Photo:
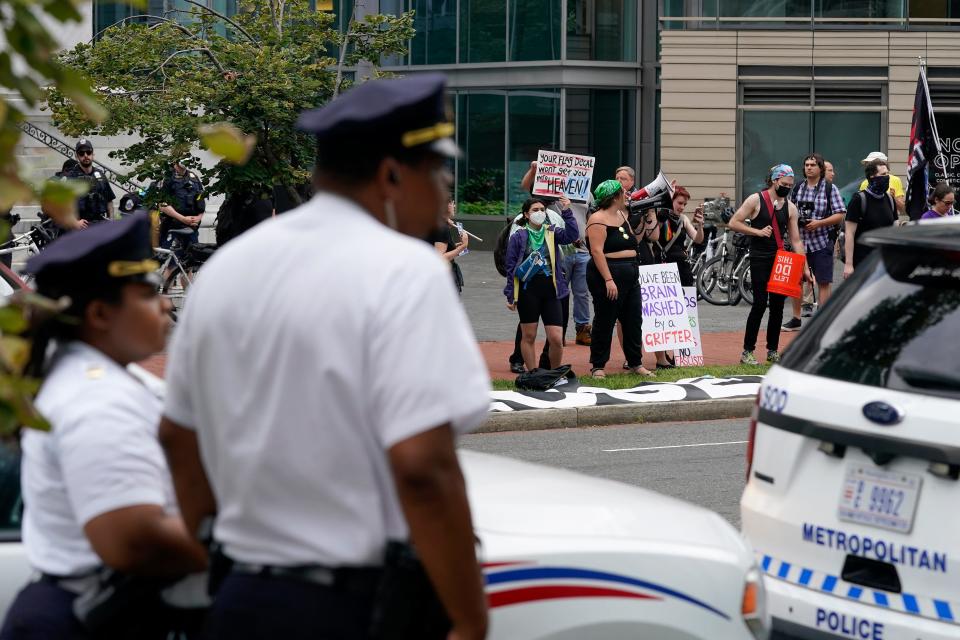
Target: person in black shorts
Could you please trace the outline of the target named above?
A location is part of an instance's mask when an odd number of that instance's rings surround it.
[[[560,298],[568,296],[569,292],[563,270],[559,267],[560,245],[572,243],[579,238],[579,230],[568,200],[561,197],[561,212],[565,225],[561,230],[547,223],[546,205],[537,198],[530,198],[522,205],[525,226],[510,238],[505,258],[507,281],[504,291],[509,309],[518,311],[522,335],[521,346],[524,362],[528,370],[536,369],[535,344],[538,322],[542,319],[549,347],[550,368],[555,368],[560,365],[563,353],[562,336],[563,317]]]

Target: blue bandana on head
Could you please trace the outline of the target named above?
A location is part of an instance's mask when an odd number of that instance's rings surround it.
[[[775,181],[784,177],[794,177],[794,171],[788,164],[778,164],[771,168],[770,173],[770,180]]]

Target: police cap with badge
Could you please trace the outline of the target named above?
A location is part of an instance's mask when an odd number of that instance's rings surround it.
[[[318,159],[334,160],[345,155],[364,154],[378,158],[388,155],[403,155],[414,151],[427,150],[446,157],[455,157],[459,152],[452,138],[455,129],[446,112],[445,77],[441,74],[423,74],[400,79],[368,81],[353,88],[321,108],[303,112],[298,119],[296,128],[316,135],[318,144]]]
[[[103,292],[128,282],[142,282],[155,286],[159,285],[158,264],[154,259],[151,241],[151,223],[148,215],[139,213],[117,221],[108,221],[66,234],[52,243],[42,252],[28,260],[25,270],[35,276],[38,293],[51,298],[70,297],[73,301],[70,311],[75,313],[83,311],[79,307]]]

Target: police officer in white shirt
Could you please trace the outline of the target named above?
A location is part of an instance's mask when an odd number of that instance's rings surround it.
[[[113,638],[162,639],[179,632],[182,637],[200,633],[205,603],[204,579],[179,581],[186,574],[204,570],[207,551],[191,537],[177,513],[171,480],[156,433],[162,407],[162,382],[132,364],[163,350],[169,326],[169,302],[158,295],[148,216],[138,214],[117,222],[106,222],[64,236],[28,262],[27,270],[35,275],[39,293],[54,298],[69,297],[70,305],[63,313],[36,326],[29,373],[44,380],[35,404],[51,425],[49,433],[27,428],[22,433],[23,542],[36,578],[21,591],[8,613],[0,635],[3,640],[27,638]],[[51,339],[56,350],[47,357]],[[199,585],[202,590],[191,595],[190,589]]]
[[[451,178],[445,163],[456,151],[445,109],[443,76],[417,75],[407,79],[366,81],[319,110],[302,113],[297,126],[317,136],[316,197],[297,209],[261,224],[216,253],[197,278],[173,338],[167,368],[168,394],[161,431],[182,512],[189,528],[215,514],[214,537],[231,567],[219,588],[210,617],[210,636],[235,640],[397,638],[475,640],[486,635],[487,613],[464,483],[454,449],[454,436],[478,426],[489,408],[489,376],[444,261],[422,239],[443,222]],[[412,542],[423,568],[417,563],[406,541]]]

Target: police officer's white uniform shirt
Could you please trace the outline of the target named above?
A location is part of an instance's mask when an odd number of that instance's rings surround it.
[[[83,532],[83,525],[102,514],[125,507],[148,504],[163,506],[170,514],[177,511],[169,472],[156,434],[162,407],[162,383],[137,367],[124,368],[89,345],[73,341],[60,349],[37,397],[36,406],[52,425],[50,433],[24,428],[21,444],[23,453],[21,476],[24,504],[23,541],[32,567],[55,576],[76,576],[102,565]]]
[[[400,235],[381,224],[352,202],[324,193],[295,210],[268,221],[232,241],[205,265],[193,287],[171,344],[166,377],[168,392],[164,413],[177,424],[197,430],[203,463],[218,501],[215,536],[230,557],[240,561],[275,565],[316,564],[336,566],[381,564],[385,540],[407,538],[407,528],[395,493],[386,451],[399,442],[448,422],[461,434],[483,421],[490,405],[488,373],[448,272],[449,268],[428,243]]]

